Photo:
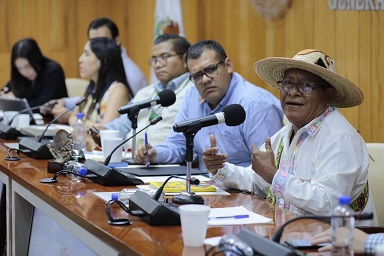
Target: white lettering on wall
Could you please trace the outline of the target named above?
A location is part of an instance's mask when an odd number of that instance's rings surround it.
[[[347,10],[368,11],[372,11],[370,10],[377,11],[383,11],[384,9],[384,0],[328,0],[328,4],[330,9],[335,10]]]

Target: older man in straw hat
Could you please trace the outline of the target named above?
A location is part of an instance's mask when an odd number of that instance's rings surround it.
[[[212,179],[229,187],[253,192],[266,198],[270,204],[277,204],[279,211],[276,217],[285,218],[287,214],[303,214],[307,212],[318,214],[325,214],[329,215],[338,202],[338,196],[347,195],[351,197],[351,206],[355,211],[374,212],[373,198],[369,191],[367,174],[369,162],[369,157],[365,143],[359,134],[336,108],[357,107],[363,100],[363,95],[357,86],[344,77],[336,73],[334,61],[323,52],[315,50],[303,50],[292,58],[266,58],[255,63],[255,71],[263,80],[280,90],[280,99],[283,110],[290,123],[283,128],[270,138],[266,139],[265,144],[259,149],[253,144],[252,163],[249,167],[242,167],[226,162],[227,156],[220,153],[213,136],[211,139],[211,148],[205,150],[203,154],[204,162],[211,175]],[[363,222],[361,225],[377,225],[377,220]]]

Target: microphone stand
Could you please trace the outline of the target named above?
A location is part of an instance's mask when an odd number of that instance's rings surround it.
[[[137,106],[136,106],[131,109],[130,109],[128,114],[127,115],[129,119],[131,122],[132,134],[136,134],[136,130],[138,126],[137,122],[139,111],[140,113],[140,108]],[[135,135],[132,139],[132,153],[133,155],[136,150],[136,137]]]
[[[186,184],[186,191],[176,195],[172,198],[172,202],[176,204],[204,204],[204,198],[191,191],[191,185],[189,181],[191,180],[191,173],[193,157],[194,139],[196,134],[202,127],[201,122],[196,122],[189,126],[187,130],[183,132],[186,139],[186,164],[187,168],[186,179],[187,179]]]

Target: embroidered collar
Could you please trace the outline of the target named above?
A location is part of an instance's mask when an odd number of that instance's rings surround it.
[[[302,129],[306,130],[309,136],[314,136],[317,132],[321,126],[322,123],[326,118],[329,114],[335,110],[335,108],[331,106],[329,106],[323,114],[313,120],[302,128]]]

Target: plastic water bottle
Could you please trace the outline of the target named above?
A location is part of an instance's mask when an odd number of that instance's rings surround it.
[[[339,206],[335,207],[332,213],[331,223],[332,237],[332,244],[333,246],[332,255],[339,256],[345,256],[354,255],[353,248],[353,244],[355,223],[355,219],[353,216],[354,212],[349,206],[351,200],[349,196],[340,196],[339,199]]]
[[[64,164],[64,168],[62,169],[70,171],[76,174],[83,176],[87,175],[88,171],[84,164],[80,163],[76,161],[70,160]]]
[[[111,198],[112,200],[116,200],[120,201],[126,205],[130,204],[129,203],[129,198],[134,194],[135,190],[125,188],[121,191],[117,193],[112,193]]]
[[[78,113],[77,116],[77,120],[74,122],[73,127],[73,131],[72,135],[73,139],[73,143],[74,149],[83,151],[85,150],[86,126],[84,119],[84,113]]]

